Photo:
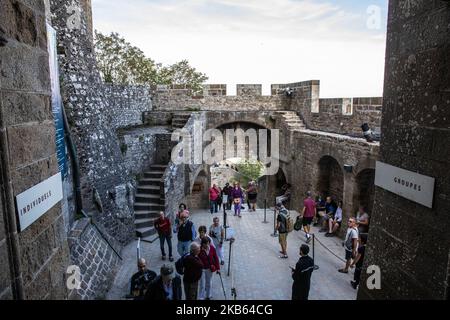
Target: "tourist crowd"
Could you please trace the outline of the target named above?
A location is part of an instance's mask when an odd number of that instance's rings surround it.
[[[167,300],[181,300],[182,296],[181,283],[183,282],[184,292],[186,300],[211,300],[214,275],[221,277],[221,267],[225,264],[223,248],[225,237],[225,230],[217,216],[214,217],[209,228],[203,225],[196,227],[185,204],[180,204],[173,225],[168,217],[162,211],[154,224],[159,236],[162,261],[167,259],[165,247],[166,243],[170,262],[174,261],[172,249],[172,233],[177,235],[177,251],[180,257],[173,266],[165,264],[161,267],[159,275],[147,269],[145,259],[139,259],[138,264],[139,271],[132,276],[130,294],[136,299]],[[313,236],[311,225],[318,226],[326,237],[332,237],[340,234],[343,221],[343,201],[335,202],[332,196],[313,198],[312,192],[307,191],[300,214],[294,222],[286,206],[291,200],[291,185],[285,184],[280,195],[275,198],[276,223],[275,227],[281,249],[279,259],[288,259],[287,250],[288,234],[294,230],[304,230],[306,243],[301,245],[299,251],[300,257],[294,269],[292,268],[292,300],[308,300],[312,273],[314,269],[314,261],[309,255],[310,249],[309,245]],[[348,219],[343,243],[346,265],[337,271],[341,273],[348,273],[350,269],[355,269],[354,276],[351,286],[356,289],[359,285],[370,219],[363,206],[360,206],[356,216]],[[253,180],[244,190],[237,181],[232,187],[228,182],[222,189],[213,184],[208,191],[211,214],[218,213],[222,206],[230,211],[233,206],[234,215],[242,218],[243,200],[247,199],[248,211],[255,211],[258,191],[256,184]]]

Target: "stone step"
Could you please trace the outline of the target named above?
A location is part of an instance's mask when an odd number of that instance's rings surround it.
[[[164,171],[146,171],[148,172],[144,172],[144,178],[162,178],[164,174]]]
[[[161,194],[161,190],[160,186],[150,185],[144,185],[142,186],[138,186],[137,189],[137,193],[140,194],[152,194],[159,195]]]
[[[153,227],[148,227],[144,228],[140,228],[136,229],[136,236],[142,238],[144,238],[153,235],[157,233],[156,229]]]
[[[154,226],[154,222],[159,218],[157,217],[153,217],[151,218],[143,218],[135,219],[135,223],[136,229],[138,229],[152,227]]]
[[[150,205],[159,205],[164,203],[165,202],[163,198],[157,197],[159,198],[149,198],[138,196],[136,196],[135,199],[135,203],[145,204]]]
[[[138,187],[145,186],[160,186],[161,183],[163,183],[163,179],[153,178],[144,178],[138,181]]]
[[[137,211],[152,211],[165,210],[165,205],[163,204],[145,203],[140,202],[136,202],[134,205],[134,210]]]
[[[144,202],[146,203],[150,201],[157,201],[164,200],[161,196],[160,194],[156,194],[140,193],[135,194],[136,202]],[[138,200],[138,198],[144,200],[142,201]]]
[[[134,212],[135,216],[135,219],[141,219],[158,218],[159,216],[159,212],[162,210],[158,211],[154,210],[155,211],[143,210],[139,210]]]
[[[166,167],[167,169],[167,164],[154,164],[150,165],[151,172],[152,171],[165,171]]]

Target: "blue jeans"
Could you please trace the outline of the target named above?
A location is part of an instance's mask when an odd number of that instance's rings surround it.
[[[165,235],[161,234],[160,236],[159,234],[160,245],[162,256],[166,256],[164,246],[165,241],[167,242],[169,250],[169,257],[172,257],[172,243],[171,239],[172,239],[171,235]]]
[[[218,205],[216,200],[210,200],[210,211],[211,215],[213,213],[217,213],[218,211]]]
[[[187,253],[188,253],[190,249],[190,245],[192,241],[178,241],[177,248],[177,250],[180,256],[182,256]]]

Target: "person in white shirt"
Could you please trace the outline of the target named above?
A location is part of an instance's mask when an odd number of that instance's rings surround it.
[[[337,270],[341,273],[348,273],[348,270],[351,264],[352,260],[356,258],[356,256],[358,245],[358,230],[356,226],[356,219],[352,217],[348,221],[348,229],[346,235],[345,240],[343,244],[345,249],[345,255],[346,263],[345,268]]]
[[[328,222],[329,231],[324,235],[327,237],[333,237],[336,233],[340,227],[342,222],[342,215],[343,217],[342,210],[343,203],[341,201],[338,202],[338,207],[336,211],[333,219],[329,219]]]

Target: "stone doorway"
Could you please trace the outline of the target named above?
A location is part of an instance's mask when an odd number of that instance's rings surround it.
[[[189,210],[194,209],[205,209],[209,207],[208,195],[209,183],[209,175],[204,171],[206,170],[201,170],[197,176],[192,186],[191,192],[186,198],[186,205],[188,206]]]
[[[344,179],[342,170],[337,160],[330,156],[325,156],[320,159],[318,164],[319,172],[318,176],[317,187],[317,194],[321,194],[325,197],[330,195],[336,202],[343,199]]]
[[[375,169],[364,169],[357,174],[356,181],[356,187],[354,195],[353,204],[353,209],[352,214],[355,214],[357,212],[360,205],[364,206],[365,209],[368,214],[371,215],[373,207],[374,201],[375,187],[374,183],[375,179]]]

